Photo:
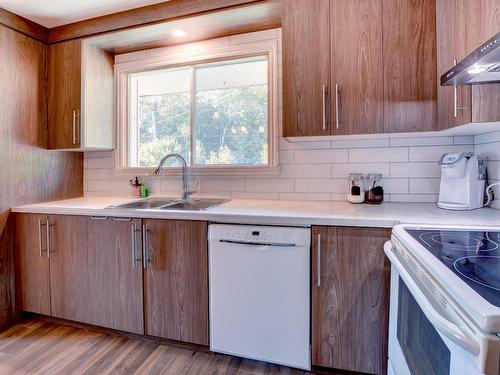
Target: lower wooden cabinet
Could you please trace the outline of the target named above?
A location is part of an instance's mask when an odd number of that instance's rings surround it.
[[[154,336],[203,345],[208,345],[208,275],[207,222],[172,220],[159,220],[77,216],[16,214],[16,277],[18,307],[22,310],[129,332]]]
[[[144,219],[146,265],[144,279],[144,288],[145,334],[208,346],[208,261],[207,238],[208,222],[172,220],[158,220]]]
[[[108,218],[92,217],[87,219],[88,265],[89,287],[89,307],[86,321],[91,324],[144,335],[143,300],[143,280],[141,219],[121,218]]]
[[[313,365],[374,374],[385,374],[387,369],[387,341],[389,298],[390,264],[383,251],[383,245],[390,237],[390,230],[374,228],[332,227],[313,227],[312,234],[312,361]]]
[[[48,218],[46,215],[29,214],[17,214],[15,217],[15,250],[16,295],[18,309],[46,315],[51,315],[50,297],[49,260],[47,254],[46,229]]]

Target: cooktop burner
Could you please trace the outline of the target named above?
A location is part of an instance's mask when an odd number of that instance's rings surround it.
[[[500,232],[459,231],[406,229],[407,232],[474,290],[493,305],[500,307]]]

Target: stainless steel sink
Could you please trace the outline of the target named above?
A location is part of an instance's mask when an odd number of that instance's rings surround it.
[[[152,198],[144,199],[111,206],[108,208],[116,208],[146,210],[205,210],[228,201],[228,199],[213,199],[205,198],[196,199],[194,198],[187,201],[182,201],[181,199],[158,197],[154,197]]]
[[[228,199],[192,199],[188,201],[179,201],[175,203],[160,207],[157,209],[164,210],[205,210],[212,207],[219,205],[228,201]]]
[[[114,208],[135,209],[156,209],[166,205],[178,202],[178,199],[173,198],[157,197],[153,197],[151,198],[143,199],[122,204],[119,204],[108,207],[110,208]]]

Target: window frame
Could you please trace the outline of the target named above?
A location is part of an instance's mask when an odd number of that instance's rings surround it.
[[[208,174],[212,175],[221,174],[279,174],[278,157],[278,71],[278,41],[274,39],[234,45],[226,44],[209,47],[210,41],[143,51],[135,54],[117,55],[118,61],[115,66],[117,136],[117,147],[114,153],[115,174],[134,175],[147,175],[154,171],[156,167],[129,167],[129,119],[128,74],[155,69],[179,67],[261,55],[267,55],[268,63],[268,165],[190,165],[190,170],[195,174]],[[178,168],[169,168],[169,174],[179,174],[182,169]]]

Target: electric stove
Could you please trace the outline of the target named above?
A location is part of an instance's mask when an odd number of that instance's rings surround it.
[[[500,232],[456,230],[412,229],[405,230],[435,257],[483,298],[496,307],[500,307]]]

